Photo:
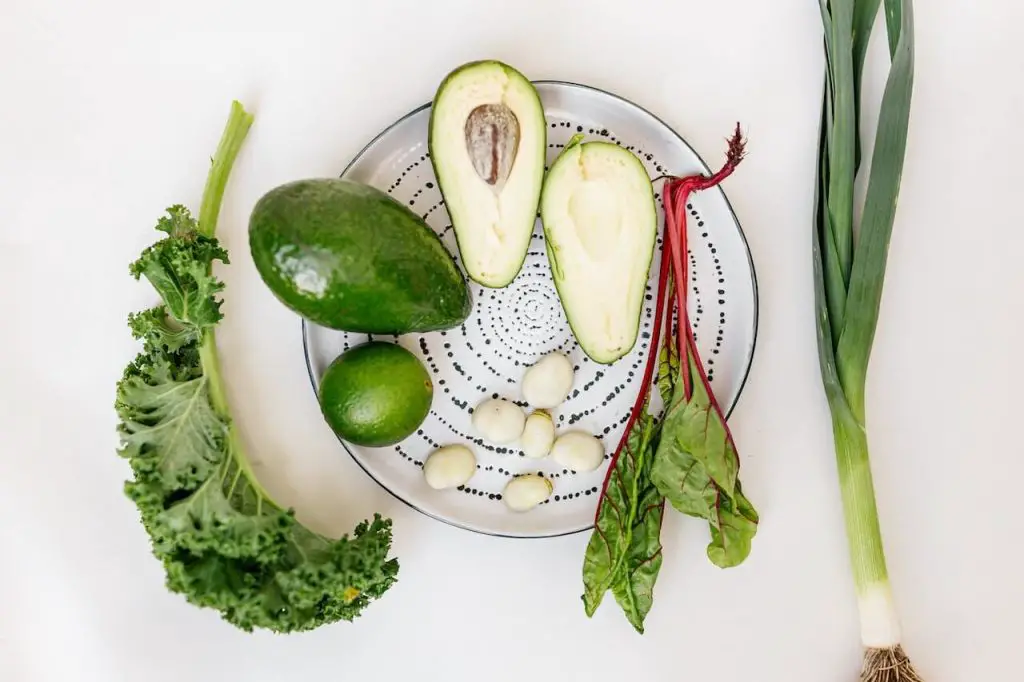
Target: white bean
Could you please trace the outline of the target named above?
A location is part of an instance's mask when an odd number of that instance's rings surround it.
[[[555,428],[551,415],[543,410],[538,410],[529,415],[526,420],[525,426],[520,441],[523,452],[528,458],[540,459],[546,457],[549,453],[555,438]]]
[[[517,512],[524,512],[529,510],[546,500],[551,494],[553,490],[553,485],[550,480],[536,474],[528,474],[515,477],[504,487],[503,500],[510,509]]]
[[[605,452],[604,447],[600,440],[588,433],[581,431],[570,431],[560,436],[554,443],[551,450],[551,456],[556,462],[577,472],[588,472],[597,469],[603,461]]]
[[[475,408],[472,417],[472,423],[475,429],[487,440],[495,444],[505,444],[516,440],[522,433],[525,426],[526,417],[523,411],[519,406],[502,399],[488,399]]]
[[[452,488],[463,485],[469,481],[476,472],[476,459],[472,451],[468,447],[461,445],[451,445],[440,448],[429,455],[423,466],[423,471],[426,482],[431,488],[438,489]]]
[[[565,355],[556,352],[546,355],[525,371],[522,381],[522,391],[524,399],[534,408],[543,409],[550,409],[558,406],[566,399],[573,385],[574,371],[572,363]]]

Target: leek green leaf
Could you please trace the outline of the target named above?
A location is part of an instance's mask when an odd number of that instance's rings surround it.
[[[864,419],[864,392],[868,362],[879,313],[888,251],[900,188],[906,148],[914,70],[914,56],[913,11],[911,2],[906,0],[892,16],[899,16],[902,24],[896,49],[882,100],[865,201],[850,282],[843,329],[837,347],[837,362],[843,386],[852,410],[861,424]]]

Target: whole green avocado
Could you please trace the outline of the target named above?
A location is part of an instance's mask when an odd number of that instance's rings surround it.
[[[280,301],[301,316],[321,326],[352,332],[386,334],[435,331],[459,326],[471,311],[471,298],[467,283],[444,245],[422,218],[381,190],[347,179],[317,178],[288,182],[269,191],[256,203],[249,220],[250,251],[261,278]]]

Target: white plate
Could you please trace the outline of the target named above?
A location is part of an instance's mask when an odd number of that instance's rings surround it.
[[[553,286],[539,219],[526,261],[518,277],[504,289],[492,290],[470,282],[475,305],[469,318],[459,329],[378,339],[397,342],[415,353],[431,372],[435,391],[431,412],[417,433],[391,448],[365,448],[341,441],[358,464],[376,481],[403,502],[436,519],[476,532],[515,537],[549,537],[590,529],[608,461],[619,440],[635,396],[648,352],[661,244],[656,247],[638,341],[631,353],[609,367],[590,361],[575,343]],[[752,360],[757,324],[756,277],[742,230],[722,190],[715,189],[693,196],[689,219],[692,281],[689,309],[714,393],[725,410],[730,412],[740,393]],[[527,460],[516,447],[494,447],[476,437],[471,426],[471,408],[494,395],[521,402],[520,381],[525,368],[550,351],[567,352],[577,369],[571,397],[553,413],[558,429],[581,428],[601,437],[606,447],[606,463],[593,473],[575,474],[549,460]],[[544,81],[535,83],[547,114],[549,164],[575,132],[625,145],[643,160],[652,177],[710,172],[706,165],[681,137],[651,113],[617,96],[582,85]],[[427,153],[429,105],[424,105],[391,125],[355,157],[342,176],[381,188],[419,212],[440,236],[461,267],[456,241]],[[454,443],[471,444],[477,455],[478,472],[464,488],[434,491],[422,480],[422,462],[436,447]],[[332,330],[302,322],[307,364],[314,390],[327,366],[339,354],[369,337]],[[501,492],[512,475],[536,471],[551,479],[555,490],[549,501],[526,513],[511,513],[501,501]],[[713,162],[724,160],[724,146]]]

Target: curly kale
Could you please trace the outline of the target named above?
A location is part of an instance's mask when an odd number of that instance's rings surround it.
[[[132,334],[143,342],[143,351],[128,365],[117,387],[116,409],[119,417],[120,453],[129,461],[134,477],[125,484],[126,495],[135,502],[152,542],[153,553],[165,564],[167,587],[194,604],[219,610],[223,618],[245,631],[263,627],[278,632],[303,631],[340,620],[351,620],[395,582],[398,562],[388,558],[391,542],[391,521],[377,516],[360,524],[351,535],[334,541],[301,526],[292,512],[276,505],[254,476],[229,415],[217,357],[214,329],[222,317],[218,295],[225,286],[211,273],[214,261],[227,262],[227,254],[215,238],[216,215],[226,178],[253,118],[235,102],[210,174],[203,205],[214,212],[197,222],[183,205],[171,207],[156,227],[168,235],[146,249],[129,270],[136,278],[145,277],[161,296],[161,305],[128,316]]]

